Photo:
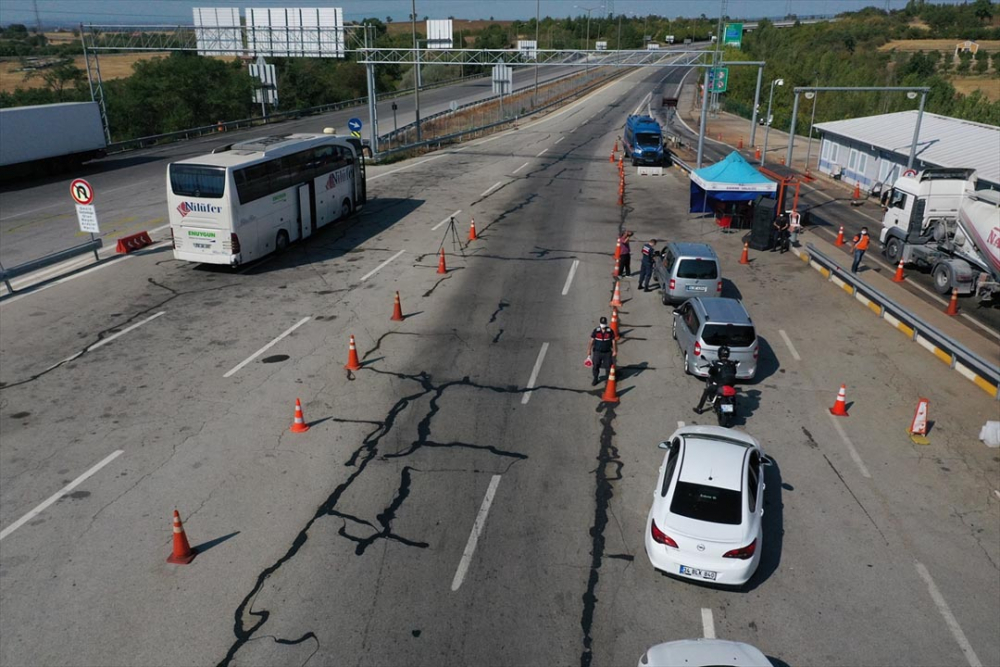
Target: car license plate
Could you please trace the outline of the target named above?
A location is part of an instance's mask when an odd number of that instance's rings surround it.
[[[699,577],[710,580],[716,580],[717,576],[717,572],[693,568],[681,564],[680,569],[680,573],[682,574]]]
[[[690,286],[690,285],[686,287],[687,292],[688,291],[699,292],[707,292],[707,287],[703,286]]]
[[[734,406],[730,404],[722,404],[721,407],[722,412],[726,413],[731,412],[733,412],[733,408]]]
[[[208,243],[193,243],[194,247],[200,249],[211,249],[212,245]]]

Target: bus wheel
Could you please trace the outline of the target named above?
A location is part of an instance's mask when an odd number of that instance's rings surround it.
[[[279,253],[284,252],[288,248],[289,244],[289,238],[288,233],[284,230],[282,230],[277,233],[275,244],[275,251]]]
[[[349,216],[352,212],[352,207],[351,202],[349,198],[345,198],[343,201],[342,206],[341,218],[345,218]]]

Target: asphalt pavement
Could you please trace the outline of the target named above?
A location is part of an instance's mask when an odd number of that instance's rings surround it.
[[[712,636],[754,643],[779,665],[992,665],[1000,663],[1000,456],[976,439],[984,420],[996,417],[998,404],[850,300],[792,255],[761,254],[742,267],[739,237],[687,212],[688,181],[678,168],[657,177],[628,172],[624,207],[617,204],[617,171],[607,158],[626,116],[684,71],[641,70],[612,82],[579,101],[509,132],[369,171],[371,201],[357,217],[237,272],[178,262],[164,243],[0,305],[0,665],[635,664],[648,646],[673,639]],[[645,522],[663,452],[656,447],[680,424],[711,423],[692,411],[702,383],[684,374],[670,331],[671,310],[624,279],[617,404],[603,403],[583,364],[590,330],[610,309],[614,240],[623,227],[636,231],[635,253],[644,239],[708,241],[721,255],[725,295],[744,299],[762,340],[759,377],[741,388],[736,427],[757,437],[776,464],[766,470],[763,558],[756,576],[741,590],[718,590],[653,571],[643,550]],[[153,216],[162,190],[162,164],[125,170],[151,173],[120,195]],[[199,556],[188,566],[167,565],[175,507]],[[930,446],[912,445],[906,434],[918,396],[931,399]],[[829,415],[840,383],[847,384],[850,418]],[[295,398],[302,399],[309,432],[289,432]],[[363,369],[345,371],[350,335],[356,336]],[[390,322],[394,292],[400,292],[405,321]],[[203,153],[214,139],[163,150]],[[445,250],[447,274],[437,273],[439,249]],[[472,216],[481,238],[466,241]]]

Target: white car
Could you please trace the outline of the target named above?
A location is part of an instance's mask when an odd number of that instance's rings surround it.
[[[638,667],[700,667],[724,665],[734,667],[772,667],[770,660],[758,649],[745,643],[715,639],[689,639],[660,644],[649,648],[638,663]]]
[[[757,568],[762,548],[763,484],[763,466],[771,464],[757,441],[749,435],[730,429],[707,426],[687,426],[679,429],[659,448],[667,450],[659,475],[646,526],[645,545],[647,554],[653,567],[669,574],[722,586],[741,586],[749,580]]]

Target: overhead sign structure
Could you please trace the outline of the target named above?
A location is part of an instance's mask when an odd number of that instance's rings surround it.
[[[348,122],[348,128],[352,136],[356,138],[361,138],[361,130],[363,126],[361,119],[355,118],[351,118]]]
[[[260,104],[268,104],[275,107],[278,103],[276,73],[274,64],[267,64],[263,56],[258,56],[256,63],[249,64],[249,72],[250,76],[260,81],[261,85],[253,90],[253,102]]]
[[[82,232],[94,234],[99,234],[100,231],[95,207],[92,205],[76,204],[76,208],[78,219],[79,227]]]
[[[492,71],[493,94],[502,95],[511,94],[512,78],[513,67],[506,65],[494,65]]]
[[[342,8],[246,8],[246,29],[248,37],[248,49],[252,54],[273,57],[310,57],[343,58],[345,53],[345,36]]]
[[[441,20],[426,20],[427,48],[432,49],[449,49],[453,48],[453,28],[451,19],[445,19]]]
[[[198,55],[222,55],[235,56],[242,55],[244,51],[240,15],[238,8],[228,7],[224,8],[193,8],[193,17]]]
[[[730,23],[725,26],[724,38],[723,43],[727,46],[733,46],[737,48],[741,48],[742,37],[743,33],[743,23]]]
[[[85,179],[76,179],[71,182],[70,188],[71,196],[77,204],[84,205],[88,205],[92,203],[94,198],[94,192],[92,186]]]
[[[518,40],[517,45],[518,50],[525,59],[533,60],[537,58],[537,40]]]
[[[726,93],[728,86],[728,79],[729,67],[715,68],[709,69],[708,77],[709,93]]]

